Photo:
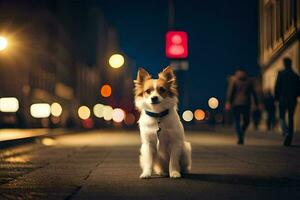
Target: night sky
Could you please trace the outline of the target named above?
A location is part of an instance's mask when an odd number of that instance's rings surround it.
[[[226,77],[233,72],[236,67],[242,67],[248,71],[253,76],[258,74],[257,59],[257,0],[251,0],[244,1],[238,0],[199,1],[179,0],[175,0],[175,28],[186,31],[189,36],[189,58],[190,68],[187,74],[188,78],[187,82],[189,89],[190,108],[193,109],[199,107],[205,108],[207,100],[210,96],[215,96],[223,100],[225,96],[226,82]],[[168,65],[169,61],[165,57],[165,52],[164,45],[165,34],[168,29],[168,1],[157,0],[147,1],[103,1],[96,2],[100,5],[109,21],[116,29],[119,35],[119,41],[121,50],[130,57],[134,59],[137,67],[143,67],[155,75],[164,67]]]

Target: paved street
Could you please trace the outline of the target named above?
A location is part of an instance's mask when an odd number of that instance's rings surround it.
[[[193,165],[192,174],[176,180],[166,178],[154,177],[148,180],[139,180],[140,169],[138,164],[139,138],[138,132],[95,131],[59,136],[54,140],[48,139],[35,144],[28,144],[1,151],[0,156],[0,199],[144,199],[300,199],[300,142],[296,140],[296,145],[289,148],[281,146],[281,136],[267,135],[266,133],[248,134],[245,146],[236,146],[234,134],[223,132],[187,132],[188,140],[192,142],[193,152]]]

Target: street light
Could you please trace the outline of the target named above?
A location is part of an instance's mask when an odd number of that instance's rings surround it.
[[[78,115],[80,119],[85,120],[89,118],[91,114],[90,109],[86,106],[83,106],[79,107],[78,111]]]
[[[205,112],[201,109],[197,109],[196,111],[195,109],[194,115],[195,119],[199,121],[206,119],[205,118]]]
[[[110,85],[106,84],[102,86],[100,90],[100,92],[103,97],[110,97],[112,92],[112,89]]]
[[[208,100],[208,104],[211,109],[217,109],[219,105],[219,102],[217,98],[216,97],[212,97]]]
[[[51,108],[49,104],[45,103],[35,103],[37,104],[32,104],[30,107],[30,113],[32,117],[37,118],[48,118],[50,116],[51,112]]]
[[[0,112],[17,112],[19,108],[19,102],[17,98],[13,97],[2,97],[4,98],[0,98]]]
[[[188,110],[187,110],[183,112],[182,117],[184,121],[188,122],[192,121],[194,116],[192,111]]]
[[[119,68],[123,66],[124,62],[124,57],[120,54],[113,54],[109,59],[109,63],[112,68]]]
[[[6,38],[2,36],[0,36],[0,51],[2,51],[6,49],[8,45],[8,42]]]
[[[58,117],[62,114],[62,107],[59,103],[55,102],[53,103],[52,103],[50,107],[50,111],[53,116]]]

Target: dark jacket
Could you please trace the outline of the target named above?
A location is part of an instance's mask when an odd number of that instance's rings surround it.
[[[297,101],[297,96],[299,96],[300,84],[300,79],[298,75],[290,68],[286,68],[278,73],[278,74],[275,86],[275,99],[281,103],[291,104],[295,104]]]
[[[253,96],[256,106],[258,103],[257,96],[253,86],[253,81],[248,77],[246,73],[242,71],[237,71],[234,76],[232,76],[230,81],[229,82],[227,94],[227,102],[229,102],[232,106],[236,106],[243,105],[250,106],[251,104],[251,96]]]

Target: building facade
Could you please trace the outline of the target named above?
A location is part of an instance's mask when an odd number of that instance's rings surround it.
[[[269,91],[274,92],[274,89],[278,71],[283,69],[283,65],[282,61],[284,57],[288,57],[292,59],[293,70],[298,74],[300,74],[300,0],[259,0],[259,50],[258,61],[261,67],[262,75],[262,85],[263,91]],[[300,103],[298,100],[298,105],[296,109],[295,118],[295,124],[296,130],[300,131]]]
[[[117,37],[116,33],[110,26],[99,6],[95,6],[84,1],[62,1],[58,0],[26,1],[22,2],[13,0],[0,3],[0,35],[7,36],[10,41],[10,47],[0,53],[0,97],[16,97],[19,101],[19,109],[17,113],[0,113],[0,126],[5,127],[10,124],[17,126],[21,126],[17,121],[21,121],[24,127],[44,127],[55,126],[59,127],[66,126],[71,118],[72,124],[80,125],[81,121],[78,117],[77,110],[82,105],[88,106],[91,111],[95,104],[103,102],[100,95],[99,89],[104,82],[117,82],[112,79],[118,76],[115,72],[108,76],[108,56],[115,52],[119,52],[118,41],[110,37]],[[30,114],[30,105],[37,103],[44,103],[51,104],[57,101],[63,108],[62,114],[58,119],[51,116],[46,119],[35,119]],[[119,77],[125,77],[131,80],[130,72],[119,72]],[[115,97],[122,100],[125,94]],[[118,81],[121,86],[128,85]],[[128,88],[123,88],[123,91],[128,91]],[[107,104],[111,104],[111,98]]]

